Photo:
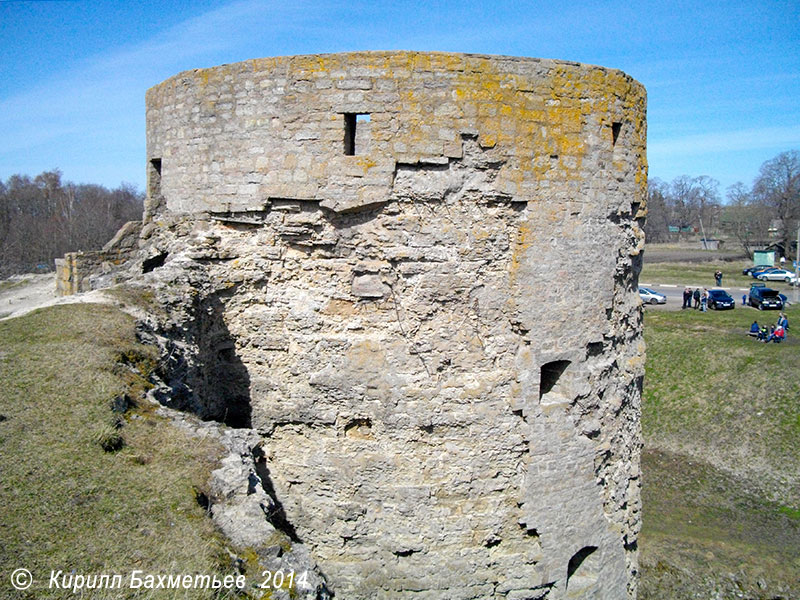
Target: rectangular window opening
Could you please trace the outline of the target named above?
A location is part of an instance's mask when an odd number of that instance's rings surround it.
[[[540,390],[539,397],[541,402],[543,396],[553,391],[556,387],[561,377],[569,366],[571,361],[563,360],[557,360],[542,365],[540,373]]]
[[[154,158],[149,160],[148,185],[149,196],[152,198],[156,198],[160,195],[161,189],[162,158]]]
[[[162,162],[160,158],[154,158],[150,160],[151,167],[152,166],[156,173],[160,176],[161,174],[161,166]]]
[[[161,188],[162,188],[162,158],[151,158],[147,163],[147,197],[145,203],[145,212],[144,216],[145,220],[149,219],[159,208],[162,203],[163,199]]]
[[[619,135],[621,131],[622,123],[620,122],[612,122],[612,146],[616,145]]]
[[[363,148],[365,144],[365,139],[366,127],[370,122],[371,118],[369,113],[344,113],[344,154],[350,156],[363,153]]]

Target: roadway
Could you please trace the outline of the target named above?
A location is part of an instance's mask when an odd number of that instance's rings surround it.
[[[680,310],[682,306],[684,285],[658,284],[654,284],[647,282],[639,282],[640,287],[647,287],[668,297],[666,304],[656,305],[645,305],[648,309],[667,310]],[[749,287],[727,286],[723,286],[719,288],[715,286],[705,286],[709,289],[722,289],[726,291],[736,300],[737,308],[741,308],[742,296],[749,292]],[[787,297],[790,303],[792,298],[792,291],[780,290]],[[690,284],[687,286],[693,290],[699,287],[702,289],[704,286],[695,284]],[[765,282],[768,286],[772,282]]]

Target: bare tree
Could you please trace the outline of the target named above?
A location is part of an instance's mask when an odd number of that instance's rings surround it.
[[[668,187],[666,183],[657,178],[651,178],[648,183],[647,217],[644,228],[647,241],[651,243],[660,243],[669,241],[670,209],[668,206],[667,198],[669,194]]]
[[[753,255],[753,249],[763,243],[767,236],[770,220],[770,211],[763,205],[753,200],[752,194],[743,183],[738,182],[728,188],[727,193],[728,204],[722,209],[721,225],[722,229],[737,239],[750,259]]]
[[[720,206],[719,183],[714,179],[706,176],[692,177],[684,175],[674,179],[668,189],[668,200],[672,207],[673,225],[677,226],[682,230],[688,227],[699,227],[701,219],[707,231],[713,231],[717,224]]]
[[[796,222],[800,217],[800,153],[796,150],[789,150],[762,164],[759,174],[754,183],[752,193],[754,200],[771,210],[773,217],[778,223],[778,238],[784,250],[787,254],[791,245],[792,234],[796,229]]]
[[[0,276],[27,271],[52,268],[54,259],[69,251],[98,249],[110,239],[123,223],[140,218],[143,208],[143,194],[128,183],[111,191],[99,185],[62,182],[60,170],[43,172],[34,178],[22,175],[13,175],[5,182],[0,182]]]
[[[693,177],[685,175],[676,178],[668,184],[654,177],[648,184],[648,222],[644,228],[650,242],[665,241],[670,238],[670,228],[676,228],[679,237],[684,231],[699,229],[701,220],[707,233],[711,233],[718,227],[721,208],[720,194],[718,190],[719,182],[707,176]]]

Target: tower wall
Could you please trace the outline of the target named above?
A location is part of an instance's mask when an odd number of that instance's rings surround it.
[[[208,415],[236,412],[263,437],[264,470],[298,538],[307,544],[339,598],[634,598],[639,519],[639,414],[644,355],[637,281],[642,245],[646,181],[644,88],[620,71],[557,61],[475,55],[378,52],[261,59],[182,73],[147,91],[147,122],[149,185],[145,231],[163,264],[182,264],[202,274],[205,312],[217,319],[199,333],[214,369],[197,391]]]

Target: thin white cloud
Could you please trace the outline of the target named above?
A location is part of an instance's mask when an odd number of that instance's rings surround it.
[[[91,160],[97,163],[100,156],[117,156],[117,164],[108,165],[108,179],[140,162],[144,153],[144,93],[147,88],[182,70],[240,59],[239,52],[254,40],[268,40],[270,31],[286,31],[304,7],[303,2],[281,3],[264,0],[239,0],[225,5],[175,25],[138,44],[122,47],[114,52],[95,55],[77,67],[13,95],[0,99],[0,131],[4,135],[0,151],[0,178],[31,169],[31,165],[42,164],[42,169],[57,165],[63,168],[67,177],[83,177],[103,181],[104,174],[86,167],[88,174],[71,172],[70,165],[77,165],[78,171]]]
[[[648,155],[662,159],[674,156],[701,155],[711,153],[723,153],[736,151],[765,149],[796,146],[800,145],[800,125],[742,129],[734,131],[706,133],[666,139],[648,141]]]
[[[0,150],[0,165],[13,172],[14,154],[25,151],[42,155],[53,150],[47,144],[61,144],[67,135],[108,139],[107,132],[117,130],[122,136],[144,138],[144,92],[149,87],[181,70],[198,66],[198,61],[211,60],[217,55],[233,54],[246,38],[252,40],[253,29],[279,28],[292,20],[288,18],[299,9],[298,3],[293,3],[290,9],[280,8],[280,4],[259,0],[243,0],[228,4],[178,24],[136,45],[120,48],[115,52],[95,56],[83,62],[80,66],[12,96],[0,100],[0,129],[3,133],[3,144]],[[60,153],[66,162],[70,148],[68,144]]]

